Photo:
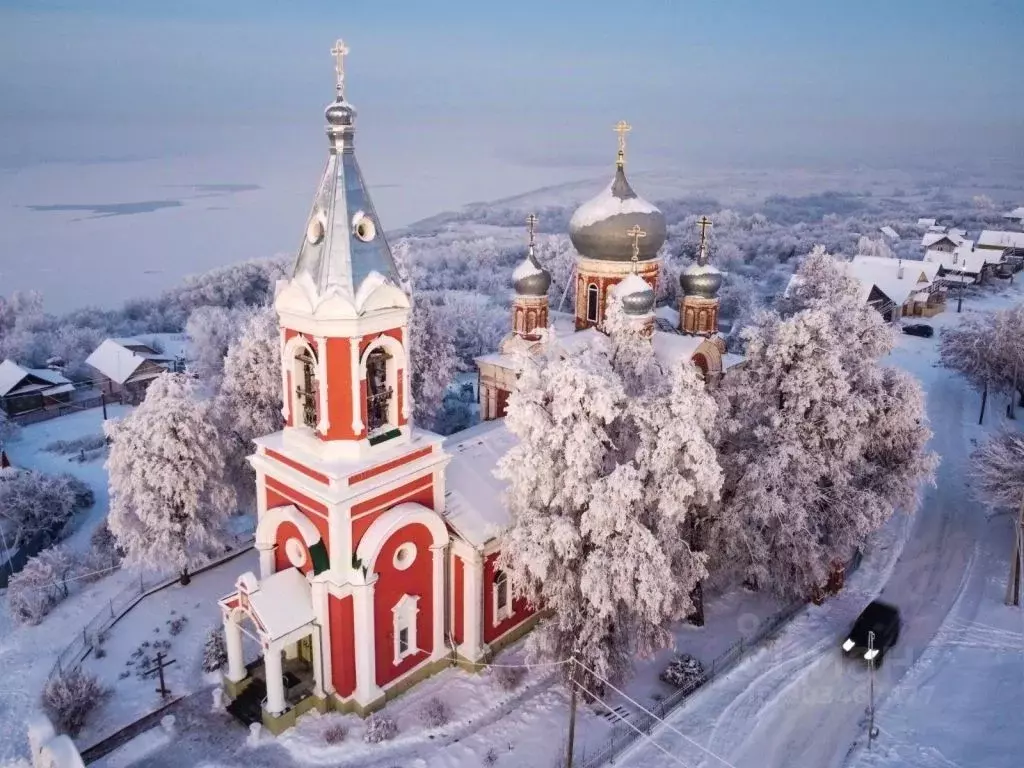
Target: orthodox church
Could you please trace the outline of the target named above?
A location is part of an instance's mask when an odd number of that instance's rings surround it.
[[[664,360],[694,359],[711,382],[720,374],[724,343],[715,335],[719,273],[702,258],[682,276],[684,295],[675,325],[654,313],[654,292],[660,264],[656,254],[666,238],[666,221],[658,209],[635,194],[625,177],[623,125],[615,176],[607,189],[576,212],[570,230],[577,251],[575,315],[548,312],[550,277],[535,259],[531,218],[529,254],[514,274],[513,328],[498,354],[479,358],[483,423],[447,438],[414,427],[411,417],[409,326],[410,303],[355,156],[356,109],[345,99],[344,58],[348,49],[340,42],[331,50],[336,59],[336,99],[325,109],[328,155],[290,278],[279,282],[275,303],[280,329],[284,429],[256,440],[250,462],[256,473],[258,573],[242,573],[233,592],[219,600],[228,660],[224,683],[230,711],[247,722],[261,722],[276,734],[311,709],[369,713],[426,677],[453,663],[473,669],[531,629],[541,615],[523,599],[513,599],[505,574],[495,565],[508,519],[493,468],[515,441],[500,419],[515,379],[510,356],[516,347],[547,343],[539,330],[551,326],[562,343],[581,343],[602,324],[611,290],[619,291],[629,314],[649,329],[657,355]]]

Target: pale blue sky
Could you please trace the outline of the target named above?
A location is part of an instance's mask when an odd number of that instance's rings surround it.
[[[652,148],[692,158],[858,160],[858,155],[890,155],[919,144],[944,149],[976,141],[988,151],[1009,151],[1024,127],[1024,81],[1020,53],[1024,32],[1024,3],[1019,0],[797,0],[700,2],[639,0],[617,3],[589,0],[486,2],[370,1],[168,0],[0,0],[0,114],[15,140],[0,151],[22,163],[42,156],[145,154],[219,141],[222,127],[317,123],[330,90],[329,43],[340,34],[350,43],[350,98],[376,122],[417,122],[428,139],[453,123],[491,137],[494,150],[544,164],[553,152],[588,163],[595,144],[580,136],[592,122],[607,144],[606,122],[625,116],[648,133]],[[101,135],[69,143],[53,142],[52,125],[68,118],[105,128]]]

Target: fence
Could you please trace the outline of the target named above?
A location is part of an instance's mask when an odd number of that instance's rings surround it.
[[[10,417],[12,421],[21,426],[26,426],[56,418],[76,412],[97,408],[103,405],[103,394],[92,397],[84,398],[56,406],[48,406],[42,409],[20,413]],[[107,395],[105,400],[108,405],[120,402],[119,397]]]
[[[636,741],[639,735],[650,736],[663,719],[680,706],[696,690],[730,669],[748,652],[757,646],[787,623],[806,605],[806,600],[793,603],[762,622],[749,637],[742,636],[731,646],[711,661],[710,671],[690,684],[679,689],[664,699],[649,706],[652,715],[639,711],[633,714],[623,715],[636,729],[621,722],[614,726],[607,744],[591,757],[584,757],[580,764],[581,768],[597,768],[608,763],[614,764],[615,758]],[[863,553],[858,548],[843,571],[844,579],[858,570],[862,562]]]
[[[102,636],[143,599],[177,583],[179,579],[177,575],[169,578],[164,574],[155,574],[148,579],[141,572],[139,578],[119,593],[108,600],[108,604],[93,617],[58,656],[49,674],[51,678],[79,665],[102,641]],[[242,539],[236,540],[235,545],[224,554],[190,573],[195,576],[237,557],[252,548],[253,536],[247,535]]]
[[[798,602],[790,605],[766,620],[748,637],[742,636],[731,646],[712,661],[709,672],[690,684],[677,690],[664,699],[649,706],[652,715],[641,711],[622,715],[633,727],[622,722],[614,726],[606,745],[593,755],[584,757],[580,764],[581,768],[595,768],[610,763],[637,740],[641,735],[650,736],[664,718],[680,706],[693,693],[704,685],[730,669],[749,651],[757,646],[789,621],[805,606],[806,602]]]

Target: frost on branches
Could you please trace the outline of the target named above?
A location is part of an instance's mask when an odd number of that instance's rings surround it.
[[[225,479],[226,451],[212,419],[210,402],[196,399],[195,384],[183,374],[163,374],[152,383],[143,404],[120,422],[106,424],[107,434],[112,440],[107,466],[110,478],[110,511],[107,523],[125,554],[126,563],[157,569],[174,568],[182,574],[182,583],[188,583],[188,570],[206,560],[219,544],[224,522],[234,507],[234,493]]]
[[[972,476],[975,489],[984,500],[997,508],[1016,509],[1024,497],[1024,434],[1014,431],[1005,431],[998,434],[979,447],[972,456]]]
[[[747,331],[747,361],[726,377],[720,390],[719,457],[726,475],[723,502],[714,520],[712,549],[722,562],[764,588],[787,596],[804,597],[826,581],[833,562],[846,562],[869,535],[886,521],[896,506],[911,506],[920,480],[931,476],[935,458],[924,449],[930,433],[925,423],[923,395],[918,383],[906,374],[878,365],[893,346],[892,332],[874,309],[858,301],[855,287],[823,250],[816,249],[807,259],[787,300],[787,316],[763,312]]]
[[[505,424],[520,442],[501,459],[495,473],[510,483],[506,499],[513,520],[504,537],[501,560],[517,593],[552,610],[552,616],[528,640],[533,656],[562,660],[573,654],[602,678],[618,681],[629,671],[634,654],[648,654],[673,643],[668,626],[692,612],[691,591],[706,574],[704,555],[692,552],[685,534],[689,518],[717,498],[722,479],[709,436],[716,410],[691,364],[681,364],[667,379],[648,389],[638,386],[632,397],[615,365],[617,350],[620,363],[640,352],[621,353],[614,341],[599,336],[592,345],[567,354],[553,347],[542,360],[523,358],[519,385],[510,398]],[[588,679],[587,686],[599,691],[601,683]]]
[[[228,479],[236,491],[240,504],[250,506],[254,503],[255,475],[246,459],[253,450],[253,439],[279,431],[283,425],[279,329],[275,312],[269,306],[250,312],[242,327],[239,337],[229,348],[224,361],[223,375],[215,405],[215,411],[223,437],[227,441],[228,463],[226,471]]]
[[[458,368],[458,361],[450,329],[445,326],[440,307],[424,300],[414,302],[409,322],[410,344],[410,354],[412,358],[412,377],[410,385],[413,402],[413,416],[418,423],[429,429],[435,428],[441,416],[441,409],[448,386],[453,380]]]

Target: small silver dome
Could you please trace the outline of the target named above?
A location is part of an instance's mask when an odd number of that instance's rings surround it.
[[[642,316],[652,312],[656,302],[655,292],[646,281],[635,273],[631,273],[628,277],[615,286],[615,291],[622,304],[625,314],[632,316]]]
[[[343,127],[352,125],[356,116],[356,111],[354,107],[342,98],[329,104],[325,111],[325,117],[328,125],[332,126]]]
[[[639,241],[638,259],[642,261],[654,259],[667,237],[666,222],[663,214],[657,207],[637,195],[626,180],[623,168],[619,164],[612,183],[598,195],[580,206],[574,213],[570,222],[570,238],[577,251],[584,257],[595,259],[627,262],[633,259],[633,239],[626,233],[634,226],[638,226],[645,234]]]
[[[546,296],[551,282],[551,274],[537,262],[532,246],[531,246],[526,259],[517,266],[513,273],[513,283],[516,294],[524,296]]]
[[[679,279],[684,295],[713,299],[717,297],[717,293],[722,283],[722,275],[719,270],[709,264],[694,264],[684,270],[681,274]]]

